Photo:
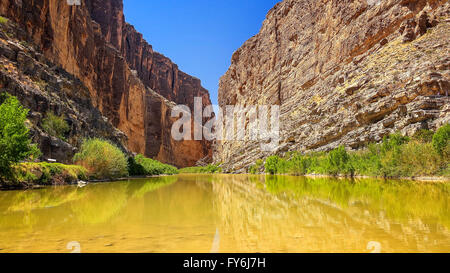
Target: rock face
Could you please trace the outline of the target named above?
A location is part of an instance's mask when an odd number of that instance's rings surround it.
[[[179,167],[192,166],[199,160],[212,155],[210,143],[205,141],[174,141],[170,134],[174,119],[170,117],[171,111],[175,104],[193,105],[193,97],[202,97],[204,106],[210,104],[209,94],[201,85],[199,80],[179,71],[176,65],[162,55],[153,51],[151,46],[144,41],[141,34],[124,21],[122,0],[82,0],[80,6],[69,6],[66,1],[56,0],[24,0],[20,1],[5,0],[0,3],[0,13],[16,23],[25,30],[24,36],[31,38],[45,57],[79,79],[89,92],[88,97],[94,106],[128,137],[127,149]]]
[[[103,35],[109,43],[119,50],[126,60],[131,69],[136,71],[139,78],[145,85],[169,100],[178,104],[189,105],[193,108],[194,97],[202,97],[204,105],[211,105],[208,91],[201,86],[200,80],[186,74],[178,69],[178,66],[169,59],[159,53],[153,51],[152,46],[147,43],[143,38],[142,34],[136,31],[134,27],[126,22],[123,13],[123,5],[122,1],[112,1],[92,0],[86,2],[91,18],[99,24]]]
[[[72,163],[71,160],[84,138],[101,137],[109,140],[119,146],[123,151],[127,152],[126,146],[127,140],[126,135],[114,127],[92,104],[89,98],[89,90],[77,79],[58,66],[52,63],[36,50],[34,46],[19,37],[25,35],[24,31],[10,23],[0,24],[0,93],[6,92],[17,97],[26,108],[30,109],[29,116],[29,125],[33,142],[38,144],[43,154],[43,159],[53,159],[63,163]],[[63,140],[47,134],[42,128],[43,119],[47,116],[47,112],[63,116],[70,128]]]
[[[233,54],[230,68],[220,81],[219,102],[223,109],[225,105],[280,105],[281,115],[280,119],[281,141],[276,153],[281,154],[288,151],[330,150],[342,144],[357,150],[369,142],[379,141],[385,136],[398,130],[408,136],[423,128],[434,129],[450,121],[450,105],[448,95],[450,85],[449,58],[450,40],[450,10],[448,0],[348,0],[344,1],[330,0],[285,0],[274,7],[268,14],[259,33],[248,41]],[[264,158],[272,153],[260,152],[258,142],[223,141],[218,143],[214,153],[215,162],[224,162],[224,168],[229,171],[244,171],[259,158]]]

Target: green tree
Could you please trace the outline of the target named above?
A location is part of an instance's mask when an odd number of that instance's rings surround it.
[[[265,167],[266,173],[273,175],[278,173],[278,167],[280,158],[277,156],[271,156],[266,159]]]
[[[291,160],[292,162],[292,173],[296,175],[304,175],[308,173],[308,169],[309,169],[312,163],[312,160],[306,156],[304,156],[300,153],[295,153]]]
[[[450,124],[446,124],[439,129],[433,137],[432,143],[435,150],[438,153],[442,156],[448,144],[448,141],[450,137]]]
[[[328,155],[328,169],[329,173],[334,175],[341,174],[352,174],[353,176],[353,168],[350,163],[350,157],[346,150],[344,146],[339,146],[339,147],[331,151]]]
[[[31,140],[29,134],[29,130],[26,126],[25,123],[27,116],[29,110],[24,108],[16,98],[7,94],[3,94],[0,99],[1,104],[0,107],[0,176],[8,178],[11,174],[11,167],[15,164],[30,158],[31,156],[38,157],[40,153],[39,149],[34,145],[31,144]]]

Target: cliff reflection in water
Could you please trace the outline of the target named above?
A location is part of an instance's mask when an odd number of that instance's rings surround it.
[[[387,181],[366,179],[354,181],[323,178],[314,179],[301,177],[276,176],[220,175],[181,175],[177,176],[88,185],[84,188],[70,187],[59,187],[37,190],[0,192],[0,252],[70,252],[65,248],[68,242],[79,241],[83,252],[317,252],[369,252],[366,247],[370,241],[380,242],[383,252],[450,252],[449,184],[431,184],[397,181]]]
[[[448,184],[425,184],[409,182],[376,180],[366,179],[355,181],[324,178],[314,178],[279,176],[221,176],[213,185],[215,205],[221,239],[221,251],[225,252],[238,250],[242,251],[311,252],[368,252],[367,246],[370,241],[380,242],[384,252],[417,252],[450,251],[450,237],[449,188]]]

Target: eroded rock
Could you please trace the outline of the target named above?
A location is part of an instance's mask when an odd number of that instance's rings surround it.
[[[273,154],[283,154],[287,151],[329,150],[344,145],[356,149],[361,148],[369,142],[380,142],[384,136],[398,131],[410,135],[420,128],[435,129],[449,121],[448,93],[450,77],[448,53],[450,49],[450,10],[448,1],[433,0],[413,1],[387,0],[371,6],[365,1],[341,1],[285,0],[275,6],[267,15],[260,32],[246,42],[233,56],[230,68],[220,81],[219,102],[221,106],[232,104],[241,105],[280,104],[281,112],[280,123],[282,139],[277,150],[272,152],[261,152],[259,142],[224,141],[218,143],[214,155],[216,162],[224,162],[224,169],[231,172],[244,170],[258,159]]]

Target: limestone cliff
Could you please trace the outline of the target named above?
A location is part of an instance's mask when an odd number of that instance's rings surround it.
[[[219,103],[222,107],[226,105],[241,105],[278,104],[281,109],[280,125],[281,129],[281,142],[276,153],[281,154],[288,151],[328,150],[343,145],[353,149],[362,148],[366,143],[380,141],[385,135],[398,131],[409,136],[422,128],[435,129],[450,120],[450,103],[447,95],[450,87],[450,40],[450,9],[447,0],[284,0],[269,11],[260,31],[233,54],[231,67],[220,80]],[[224,168],[229,171],[243,171],[258,158],[263,158],[271,153],[262,153],[257,142],[226,141],[218,143],[214,156],[216,162],[225,162]]]
[[[174,119],[170,117],[172,107],[177,103],[192,105],[194,96],[201,96],[205,105],[210,104],[209,94],[201,85],[199,80],[180,71],[175,64],[162,55],[153,51],[151,47],[134,28],[124,21],[122,0],[82,0],[80,6],[69,6],[66,1],[56,0],[3,0],[0,4],[0,14],[8,18],[26,31],[23,39],[30,39],[50,62],[60,65],[64,70],[78,78],[87,89],[90,102],[116,127],[122,131],[128,138],[127,146],[129,150],[181,167],[194,165],[197,161],[211,155],[210,143],[203,141],[188,141],[176,142],[169,135]]]

